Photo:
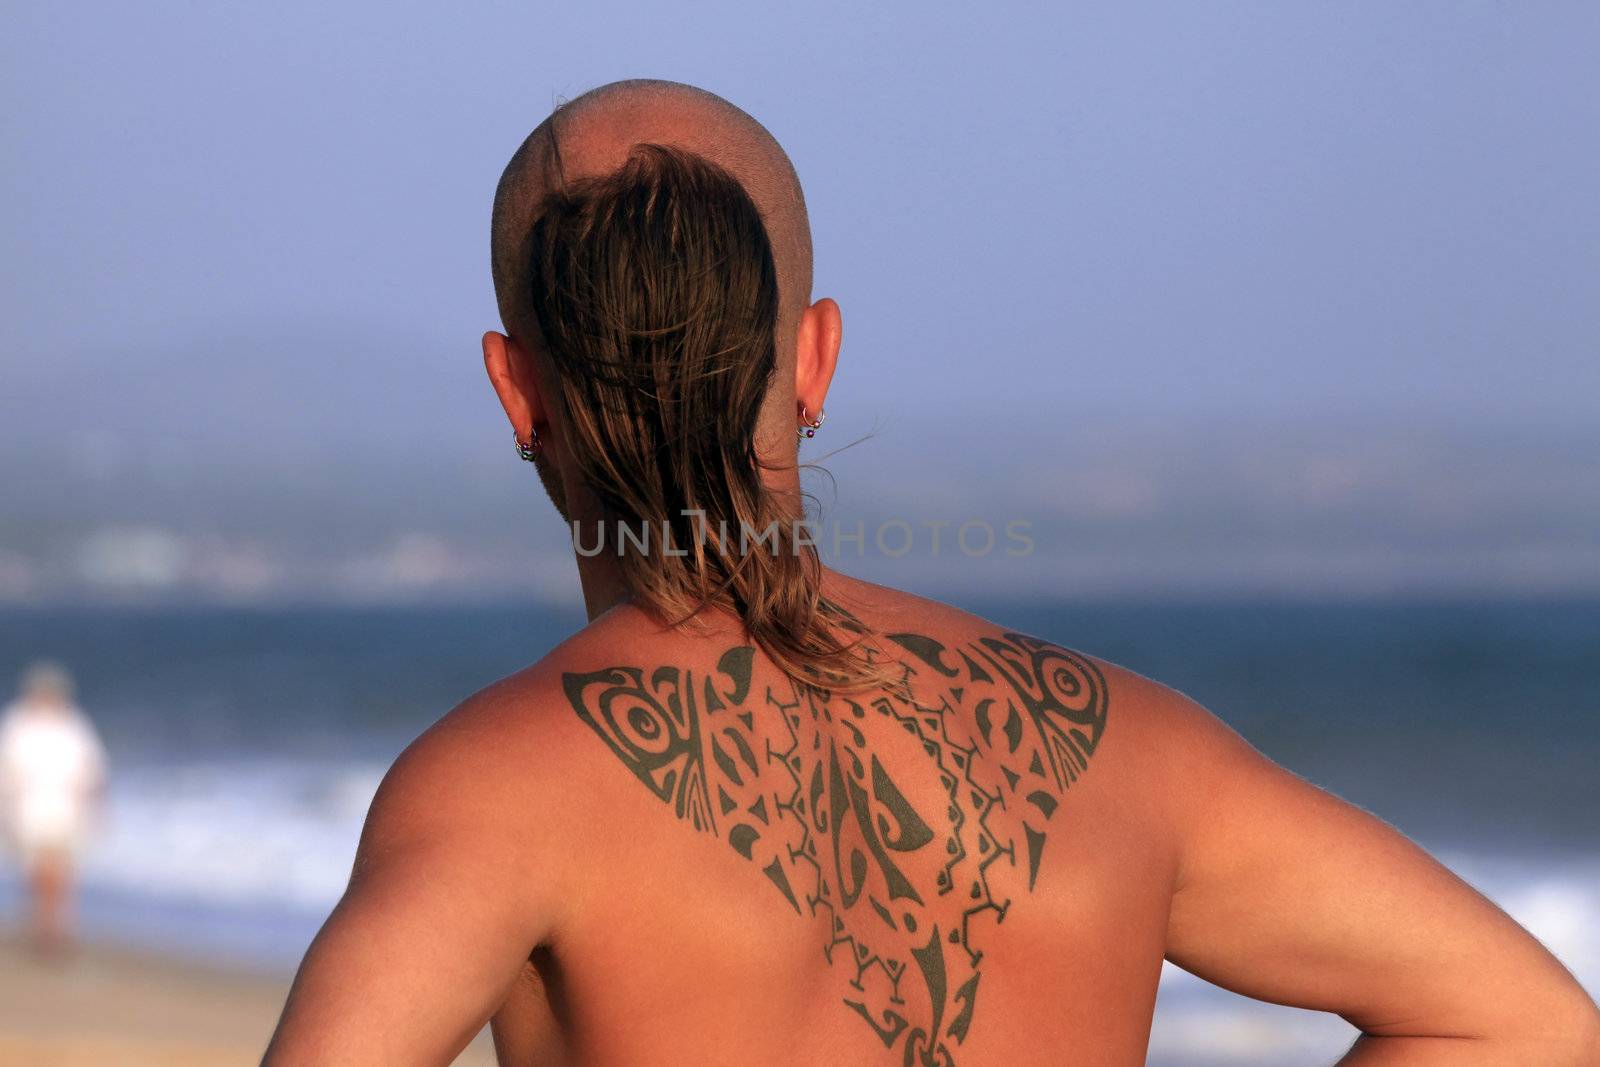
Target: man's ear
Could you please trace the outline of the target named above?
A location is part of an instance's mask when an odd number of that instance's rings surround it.
[[[491,330],[483,336],[482,345],[486,371],[519,441],[526,443],[531,440],[533,431],[544,432],[547,428],[544,406],[538,388],[529,355],[514,338]]]
[[[821,298],[803,311],[799,322],[796,345],[796,398],[810,418],[815,419],[822,411],[836,366],[842,339],[842,324],[839,306],[830,298]]]

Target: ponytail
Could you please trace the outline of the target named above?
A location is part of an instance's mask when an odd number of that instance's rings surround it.
[[[779,290],[771,245],[757,208],[738,181],[712,162],[678,149],[642,143],[617,173],[570,184],[546,196],[529,236],[531,304],[557,383],[570,450],[608,528],[644,532],[644,546],[632,540],[619,556],[626,583],[637,600],[667,622],[683,622],[705,606],[721,606],[739,615],[751,639],[787,674],[809,684],[852,689],[882,678],[862,647],[863,629],[820,600],[821,562],[808,538],[796,537],[799,508],[765,487],[756,446],[758,420],[775,367]]]

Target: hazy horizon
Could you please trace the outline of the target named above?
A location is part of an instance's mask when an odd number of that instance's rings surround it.
[[[1600,133],[1600,9],[1552,4],[1530,19],[1487,8],[1420,6],[1278,11],[1235,4],[1074,10],[1023,17],[936,6],[907,19],[877,11],[719,9],[695,20],[600,5],[539,13],[494,3],[402,12],[368,3],[216,11],[175,6],[79,13],[36,2],[9,7],[0,44],[8,151],[0,172],[0,240],[11,268],[0,308],[0,603],[449,599],[497,594],[572,603],[576,582],[562,527],[515,453],[482,374],[476,339],[497,324],[487,268],[488,202],[503,160],[556,99],[621,76],[676,77],[720,92],[768,124],[792,154],[808,193],[817,246],[817,292],[842,302],[846,345],[825,428],[804,456],[873,436],[827,461],[838,487],[816,483],[829,523],[1030,521],[1037,550],[1025,560],[914,553],[839,560],[847,571],[941,596],[976,590],[1057,596],[1547,594],[1600,592],[1600,300]]]

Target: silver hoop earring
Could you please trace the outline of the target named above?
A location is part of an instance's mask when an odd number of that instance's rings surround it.
[[[810,439],[815,437],[817,432],[822,426],[826,417],[825,410],[819,411],[815,419],[809,419],[806,405],[802,404],[800,410],[801,425],[797,430],[797,437],[804,439]]]
[[[514,430],[514,439],[519,457],[525,461],[532,462],[537,459],[542,449],[542,444],[537,433],[536,429],[530,428],[530,440],[524,444]]]

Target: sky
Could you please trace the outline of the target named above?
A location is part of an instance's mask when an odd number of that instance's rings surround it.
[[[670,77],[717,91],[762,120],[790,151],[808,194],[816,244],[816,292],[841,301],[846,340],[823,434],[806,447],[834,476],[815,480],[823,531],[863,523],[867,551],[838,554],[846,570],[928,591],[1039,595],[1600,593],[1600,204],[1600,7],[1579,3],[1249,4],[873,5],[350,3],[84,5],[13,0],[0,17],[0,603],[164,597],[254,599],[522,596],[572,602],[576,588],[564,531],[516,455],[481,370],[478,336],[497,325],[487,262],[489,200],[504,160],[555,102],[617,77]],[[970,521],[999,532],[1000,551],[952,553],[948,536]],[[1033,548],[1007,556],[1005,526],[1023,522]]]

